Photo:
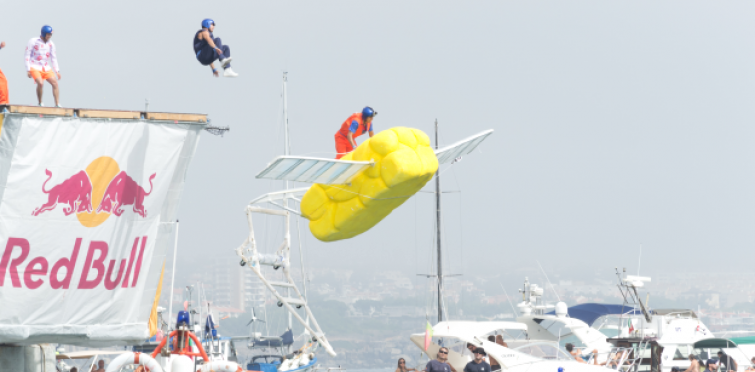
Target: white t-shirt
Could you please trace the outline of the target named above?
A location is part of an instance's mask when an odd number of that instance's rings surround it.
[[[56,55],[56,49],[54,45],[51,41],[46,43],[39,37],[29,39],[25,53],[25,65],[28,72],[33,68],[33,69],[45,72],[53,70],[59,73],[59,68]]]

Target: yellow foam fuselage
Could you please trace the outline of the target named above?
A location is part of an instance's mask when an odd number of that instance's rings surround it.
[[[438,162],[427,135],[420,130],[403,127],[396,127],[381,132],[365,141],[352,152],[343,157],[341,160],[374,161],[374,165],[354,177],[349,185],[332,185],[313,184],[303,197],[301,203],[301,215],[310,220],[309,226],[313,235],[321,241],[333,241],[350,238],[369,230],[417,192],[431,179],[438,168]]]

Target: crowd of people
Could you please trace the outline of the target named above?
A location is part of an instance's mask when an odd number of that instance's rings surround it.
[[[576,362],[604,366],[618,370],[620,365],[626,365],[630,364],[631,351],[627,349],[620,349],[613,351],[605,361],[599,363],[598,350],[594,350],[589,354],[584,355],[572,343],[566,343],[565,348]],[[500,364],[493,358],[488,358],[485,349],[467,342],[466,349],[461,355],[473,357],[466,365],[463,372],[489,372],[501,370]],[[719,350],[717,359],[708,359],[705,364],[704,372],[737,372],[739,367],[735,359],[724,352]],[[448,361],[449,348],[441,347],[438,352],[435,359],[428,362],[422,372],[458,372]],[[688,357],[690,361],[690,367],[683,371],[677,367],[672,367],[672,372],[700,372],[702,368],[696,355],[690,353]],[[396,372],[420,371],[413,368],[407,368],[405,358],[399,358]],[[501,335],[495,336],[490,335],[487,340],[508,348]],[[755,356],[751,359],[752,365],[747,368],[745,372],[755,372]]]

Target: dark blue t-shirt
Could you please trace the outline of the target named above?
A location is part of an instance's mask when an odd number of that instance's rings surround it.
[[[472,361],[465,366],[464,371],[465,372],[491,372],[491,367],[487,362],[483,361],[479,364]]]
[[[426,368],[427,372],[451,372],[451,370],[449,364],[441,362],[436,359],[435,360],[431,360],[426,366]]]

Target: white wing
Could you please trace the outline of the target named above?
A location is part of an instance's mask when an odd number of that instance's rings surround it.
[[[459,157],[470,153],[483,141],[490,135],[492,134],[494,130],[490,129],[477,134],[460,141],[448,146],[435,150],[435,153],[438,159],[439,164],[444,164],[452,162],[455,159]]]
[[[269,165],[256,176],[256,178],[325,184],[329,185],[348,184],[352,178],[374,163],[367,161],[353,161],[292,156],[280,156],[272,161]]]

